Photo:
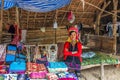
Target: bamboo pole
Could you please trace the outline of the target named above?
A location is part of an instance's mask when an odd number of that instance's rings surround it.
[[[17,27],[18,25],[17,30],[17,35],[19,35],[19,29],[20,25],[19,18],[19,10],[17,6],[16,8],[16,21],[15,25],[17,22]]]
[[[0,30],[0,42],[1,44],[2,37],[2,33],[3,21],[3,14],[4,4],[4,0],[2,0],[1,11],[1,17]]]
[[[117,36],[116,31],[117,27],[116,29],[117,25],[116,26],[117,21],[117,15],[116,17],[117,13],[118,0],[113,0],[114,9],[113,7],[114,11],[113,20],[113,30],[114,42],[114,52],[115,50],[114,55],[116,55],[116,54],[117,50],[116,52],[117,42]]]
[[[100,29],[100,24],[101,16],[103,13],[105,9],[111,2],[110,0],[108,3],[104,2],[104,4],[102,8],[102,10],[98,15],[96,22],[96,34],[99,35]]]
[[[102,9],[97,6],[93,5],[93,4],[86,1],[85,0],[85,4],[89,5],[99,10],[109,14],[117,16],[119,19],[120,17],[120,16],[116,15],[113,13]]]
[[[27,15],[27,30],[29,26],[28,27],[29,17],[30,12],[28,12]]]
[[[68,13],[64,13],[63,17],[60,23],[60,25],[64,24],[62,23],[64,19],[67,14]],[[71,1],[67,9],[68,10],[69,10],[73,1],[74,0],[71,0]]]

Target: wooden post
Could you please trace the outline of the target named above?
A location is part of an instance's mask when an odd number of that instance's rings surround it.
[[[104,63],[102,61],[101,66],[101,80],[104,80]]]
[[[19,17],[19,10],[17,6],[16,8],[16,20],[17,24],[18,28],[17,26],[17,32],[19,36],[19,30],[18,30],[20,26]]]
[[[4,0],[2,0],[1,11],[1,16],[0,29],[0,44],[2,41],[2,33],[3,21],[3,14],[4,4]]]
[[[101,16],[103,13],[105,9],[110,3],[111,2],[110,0],[107,4],[105,1],[101,11],[98,15],[96,22],[96,34],[99,35],[100,29],[100,24]]]
[[[29,26],[28,27],[29,23],[28,25],[29,20],[29,16],[30,12],[28,12],[27,15],[27,30]]]
[[[116,29],[117,25],[116,26],[117,21],[117,15],[116,17],[117,13],[118,0],[113,0],[114,9],[113,7],[114,11],[113,20],[113,30],[114,42],[114,55],[116,55],[117,50],[116,52],[117,42],[117,35],[116,37],[117,34],[116,33],[117,29],[116,31],[117,27]]]

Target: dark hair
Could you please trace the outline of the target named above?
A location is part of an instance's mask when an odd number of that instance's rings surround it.
[[[70,36],[73,32],[77,33],[74,31],[70,31],[69,34]]]

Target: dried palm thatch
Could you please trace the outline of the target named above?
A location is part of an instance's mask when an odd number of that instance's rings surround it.
[[[26,29],[28,30],[27,39],[28,43],[34,42],[38,41],[36,42],[47,43],[45,42],[52,43],[55,41],[55,39],[54,37],[56,36],[56,40],[58,42],[65,41],[67,38],[67,30],[65,29],[65,25],[72,25],[79,23],[81,23],[85,25],[92,25],[94,23],[95,15],[95,11],[99,9],[104,0],[71,0],[71,3],[68,5],[64,7],[57,10],[45,13],[35,12],[26,11],[20,8],[18,9],[19,15],[19,20],[20,28],[22,29]],[[8,10],[4,10],[3,13],[3,23],[10,22],[12,23],[16,21],[16,8],[14,7]],[[48,30],[44,33],[43,34],[40,30],[40,28],[44,27],[48,28],[49,27],[53,27],[53,22],[54,24],[55,18],[58,24],[58,29],[55,33],[55,30],[51,28],[47,29]],[[75,21],[71,24],[69,22],[67,19],[67,13],[70,11],[72,11],[75,16]],[[4,27],[3,28],[4,30]]]

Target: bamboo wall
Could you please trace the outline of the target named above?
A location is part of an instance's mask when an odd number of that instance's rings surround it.
[[[115,39],[110,37],[105,36],[91,35],[85,35],[89,37],[86,39],[88,39],[86,47],[87,46],[91,48],[91,49],[98,50],[110,53],[114,53],[114,45]]]

